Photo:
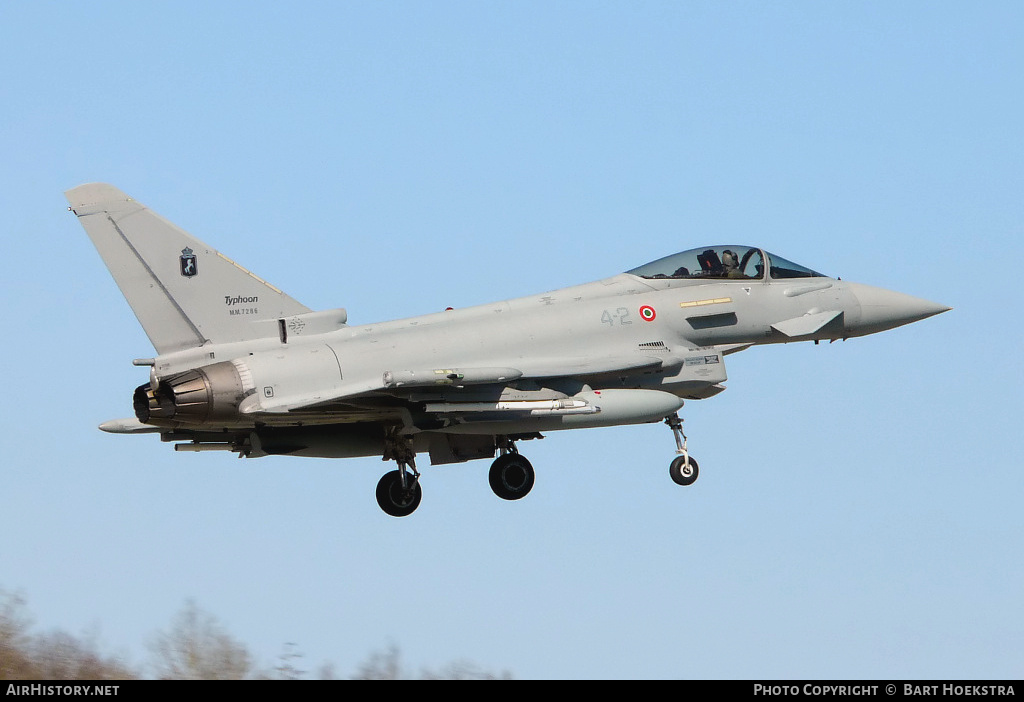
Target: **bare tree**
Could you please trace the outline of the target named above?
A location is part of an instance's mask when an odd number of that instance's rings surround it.
[[[510,680],[512,675],[506,671],[496,674],[482,669],[470,661],[459,660],[447,665],[439,671],[434,672],[427,670],[423,672],[422,679],[429,680]]]
[[[45,635],[32,635],[29,631],[30,623],[23,598],[0,590],[0,679],[91,680],[133,679],[136,674],[114,657],[106,657],[99,653],[95,636],[77,637],[65,632],[57,630]]]
[[[31,679],[35,677],[30,657],[27,652],[29,641],[28,631],[29,620],[25,611],[25,602],[21,596],[0,590],[0,679],[14,680],[21,679]]]
[[[189,601],[175,618],[169,631],[159,633],[152,646],[156,676],[161,679],[222,680],[256,678],[259,674],[254,669],[251,656],[246,648],[230,636],[213,616],[201,610],[193,601]]]
[[[49,680],[116,680],[131,679],[137,677],[132,671],[115,658],[102,656],[99,650],[94,636],[88,636],[80,638],[59,630],[47,634],[34,637],[30,648],[37,678]]]
[[[375,652],[360,667],[353,679],[362,680],[395,680],[408,679],[412,676],[403,669],[399,649],[393,645],[385,652]],[[457,661],[438,671],[422,670],[418,679],[425,680],[486,680],[511,679],[511,675],[507,672],[496,674],[483,670],[469,661]]]
[[[359,668],[354,678],[358,680],[401,680],[404,676],[401,667],[400,655],[397,647],[393,645],[385,652],[374,652]]]
[[[304,657],[296,643],[286,643],[273,670],[264,672],[256,667],[247,648],[229,635],[217,620],[190,600],[174,618],[169,629],[156,635],[152,643],[152,668],[157,678],[164,679],[301,679],[308,673],[299,667]],[[117,659],[100,654],[95,635],[77,637],[59,630],[41,635],[32,635],[24,598],[0,589],[0,680],[109,680],[137,678],[139,673]],[[376,680],[425,679],[507,679],[511,677],[506,671],[496,676],[467,661],[457,661],[435,672],[424,669],[417,677],[405,669],[397,646],[392,645],[386,651],[373,653],[357,670],[354,679]],[[336,679],[334,664],[325,662],[313,673],[321,679]]]
[[[297,644],[290,642],[284,644],[284,649],[278,657],[278,664],[274,668],[277,678],[281,679],[290,680],[299,679],[307,672],[299,668],[299,664],[304,655],[299,651]]]

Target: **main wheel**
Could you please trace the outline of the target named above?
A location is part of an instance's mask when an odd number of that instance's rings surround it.
[[[378,483],[376,490],[376,500],[383,511],[391,516],[398,517],[408,516],[417,508],[421,500],[422,492],[418,480],[414,480],[411,474],[407,476],[408,487],[403,488],[400,471],[396,470],[385,474]]]
[[[673,481],[679,485],[685,486],[690,485],[697,479],[699,471],[698,465],[694,458],[689,456],[689,467],[686,466],[686,457],[682,456],[678,456],[671,462],[669,472]]]
[[[519,454],[510,452],[500,456],[493,462],[489,472],[489,482],[494,493],[499,497],[506,500],[517,500],[526,496],[534,486],[535,474],[533,467],[527,459]]]

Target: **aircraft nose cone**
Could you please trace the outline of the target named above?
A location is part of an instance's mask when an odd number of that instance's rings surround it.
[[[853,326],[853,334],[868,334],[911,323],[948,311],[953,308],[944,305],[890,290],[849,282],[849,288],[859,303],[861,313],[859,319]]]

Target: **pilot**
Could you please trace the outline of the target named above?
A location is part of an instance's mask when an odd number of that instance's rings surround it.
[[[743,278],[744,276],[739,269],[739,260],[737,254],[727,249],[722,252],[721,258],[724,269],[724,277],[733,278]]]

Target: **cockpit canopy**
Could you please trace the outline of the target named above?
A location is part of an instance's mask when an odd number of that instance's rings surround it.
[[[774,279],[820,277],[824,275],[757,248],[733,245],[724,245],[692,249],[665,257],[626,272],[648,279],[707,279],[764,280],[766,273],[766,261],[768,275]]]

